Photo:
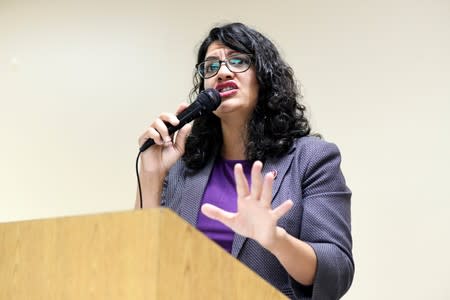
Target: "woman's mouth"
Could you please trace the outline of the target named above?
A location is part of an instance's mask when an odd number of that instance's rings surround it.
[[[239,91],[236,89],[226,89],[228,90],[223,90],[219,92],[221,97],[222,98],[224,98],[229,97],[234,95]]]
[[[238,88],[236,84],[234,82],[230,81],[228,82],[221,83],[216,86],[216,90],[219,92],[221,97],[224,98],[229,97],[234,95],[238,92]]]

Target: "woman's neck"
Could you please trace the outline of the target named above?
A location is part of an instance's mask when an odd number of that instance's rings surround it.
[[[223,143],[221,151],[221,154],[224,159],[233,160],[242,160],[246,159],[245,150],[246,152],[246,141],[245,143],[246,130],[245,125],[238,125],[234,124],[230,126],[226,123],[222,121],[222,129]]]

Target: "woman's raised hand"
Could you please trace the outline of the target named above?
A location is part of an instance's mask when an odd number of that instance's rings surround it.
[[[262,165],[261,161],[256,161],[252,167],[251,175],[252,183],[250,189],[241,164],[236,164],[234,168],[234,173],[236,182],[237,196],[237,212],[235,213],[225,211],[211,204],[203,204],[201,210],[208,217],[219,221],[240,235],[253,239],[260,243],[263,247],[267,248],[271,247],[276,240],[279,231],[277,227],[277,221],[282,216],[291,208],[293,204],[292,200],[287,200],[273,210],[271,206],[272,198],[272,189],[274,178],[273,173],[268,173],[263,177],[261,173]]]

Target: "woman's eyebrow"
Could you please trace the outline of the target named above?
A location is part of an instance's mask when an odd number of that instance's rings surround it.
[[[226,57],[228,57],[237,53],[241,53],[238,51],[234,50],[230,50],[226,52]],[[216,59],[220,60],[220,57],[215,55],[210,55],[212,56],[208,56],[204,59],[207,60]]]
[[[204,59],[207,60],[216,59],[220,60],[220,57],[212,55],[213,56],[208,56]]]

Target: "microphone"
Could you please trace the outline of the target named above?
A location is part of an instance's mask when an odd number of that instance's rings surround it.
[[[174,126],[166,122],[165,123],[167,127],[169,134],[173,134],[174,132],[178,130],[186,124],[199,117],[207,113],[214,111],[220,105],[221,101],[221,97],[219,93],[216,89],[211,88],[203,91],[198,95],[194,102],[183,111],[176,116],[180,121],[178,125]],[[140,152],[144,152],[146,150],[151,146],[155,144],[154,140],[150,138],[140,147]]]

